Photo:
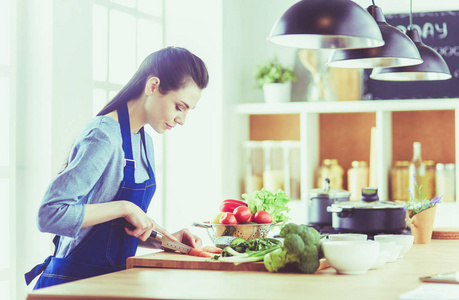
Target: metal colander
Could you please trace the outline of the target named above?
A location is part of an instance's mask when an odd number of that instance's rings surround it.
[[[217,237],[223,236],[230,236],[239,237],[244,239],[248,241],[254,239],[259,238],[263,238],[267,237],[268,233],[272,226],[278,225],[276,224],[244,224],[232,225],[220,224],[198,223],[193,223],[193,227],[194,226],[207,229],[207,232],[213,243]]]

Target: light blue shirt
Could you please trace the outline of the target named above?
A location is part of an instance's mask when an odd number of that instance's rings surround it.
[[[109,117],[98,116],[88,123],[76,140],[70,152],[67,167],[51,181],[40,206],[37,221],[39,231],[61,235],[60,247],[56,257],[63,257],[70,253],[83,239],[93,227],[81,228],[85,211],[85,204],[92,204],[108,202],[114,199],[123,180],[124,154],[119,122]],[[131,134],[133,157],[136,162],[135,175],[136,184],[149,179],[147,163],[140,133]],[[145,134],[147,152],[150,163],[154,171],[154,161],[153,142],[149,135]]]

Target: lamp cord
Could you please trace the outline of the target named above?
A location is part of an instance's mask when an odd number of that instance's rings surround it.
[[[374,0],[372,0],[372,3],[374,7],[375,5],[375,4]]]
[[[410,0],[410,6],[409,21],[409,28],[407,28],[411,30],[412,28],[412,0]]]

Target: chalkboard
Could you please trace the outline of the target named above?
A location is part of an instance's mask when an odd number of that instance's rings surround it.
[[[459,98],[459,11],[441,11],[443,12],[414,13],[412,18],[413,28],[417,29],[421,36],[423,43],[435,49],[444,59],[448,66],[453,77],[449,80],[431,81],[398,82],[390,81],[380,81],[369,78],[372,69],[364,71],[364,86],[363,97],[365,100],[398,99],[439,98]],[[385,19],[389,24],[396,27],[405,32],[409,24],[409,14],[387,14]]]

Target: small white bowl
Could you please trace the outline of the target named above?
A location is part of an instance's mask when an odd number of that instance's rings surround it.
[[[394,242],[397,244],[402,246],[402,248],[399,254],[398,258],[403,258],[405,255],[411,248],[413,244],[414,240],[414,236],[410,235],[405,235],[387,234],[384,234],[380,235],[375,235],[374,240],[381,243],[388,242]]]
[[[375,263],[379,254],[379,243],[369,240],[365,241],[325,241],[322,243],[325,257],[332,268],[336,269],[339,274],[365,274]]]
[[[328,235],[329,242],[330,241],[366,241],[367,239],[367,235],[365,234],[345,233],[341,234],[332,234]]]
[[[370,269],[376,269],[381,267],[391,259],[394,252],[396,246],[395,242],[379,243],[378,241],[380,248],[378,257],[376,261]],[[397,259],[398,253],[397,251],[397,256],[395,256],[395,259]],[[400,248],[398,249],[401,249],[401,245]]]
[[[397,260],[401,251],[403,248],[403,246],[396,244],[395,244],[394,249],[388,261],[389,262],[393,262]],[[383,244],[390,244],[388,243],[380,243]],[[396,242],[392,242],[394,243]]]

